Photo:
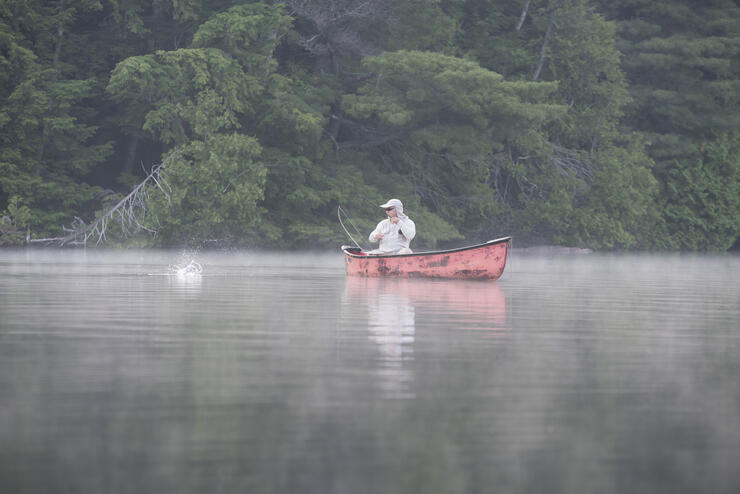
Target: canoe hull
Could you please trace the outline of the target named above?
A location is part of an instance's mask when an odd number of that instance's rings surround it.
[[[505,237],[482,244],[450,250],[398,255],[363,255],[358,249],[346,246],[341,247],[344,253],[347,276],[378,277],[435,278],[470,279],[481,279],[496,280],[502,275],[505,267],[511,238]]]

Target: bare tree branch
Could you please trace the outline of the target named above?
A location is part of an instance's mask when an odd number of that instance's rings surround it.
[[[388,0],[289,0],[285,2],[291,9],[291,14],[300,16],[310,21],[316,29],[315,33],[305,35],[298,41],[299,45],[314,55],[331,57],[347,55],[354,55],[365,56],[379,53],[380,49],[366,37],[369,26],[374,23],[381,22],[388,24],[393,22],[391,6],[392,2]]]
[[[146,203],[152,191],[162,193],[169,202],[169,195],[172,190],[166,180],[164,174],[167,164],[178,155],[180,151],[175,151],[165,161],[154,167],[144,180],[134,187],[130,193],[88,225],[80,217],[75,217],[71,228],[63,227],[63,231],[68,232],[67,236],[39,239],[30,239],[29,243],[50,246],[85,246],[93,238],[97,246],[106,241],[109,225],[114,221],[119,225],[121,233],[124,237],[128,237],[142,230],[154,235],[158,232],[144,225],[146,216],[148,212]]]
[[[553,146],[553,153],[550,159],[552,163],[563,175],[567,176],[573,173],[579,178],[589,182],[593,179],[593,166],[591,162],[583,159],[582,154],[574,150],[560,146],[547,143]]]

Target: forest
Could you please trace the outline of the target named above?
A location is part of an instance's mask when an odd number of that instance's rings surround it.
[[[323,249],[349,242],[336,213],[357,240],[363,240],[385,213],[377,205],[398,197],[417,226],[416,249],[456,246],[512,235],[516,245],[562,245],[604,250],[724,251],[740,249],[740,3],[736,0],[288,0],[280,2],[225,0],[0,0],[0,245],[92,245],[160,247]]]

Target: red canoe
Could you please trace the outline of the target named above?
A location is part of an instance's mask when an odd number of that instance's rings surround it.
[[[394,255],[368,255],[356,247],[342,246],[345,257],[346,272],[348,276],[379,277],[418,277],[497,280],[504,272],[511,237],[505,237],[476,245],[448,250]]]

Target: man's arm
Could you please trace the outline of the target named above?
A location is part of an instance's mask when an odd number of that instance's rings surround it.
[[[416,231],[414,222],[407,217],[399,220],[400,231],[407,240],[411,241],[415,236]]]
[[[383,237],[383,234],[381,233],[381,229],[383,222],[384,221],[380,221],[373,232],[371,232],[368,238],[370,242],[376,242],[380,241]]]

